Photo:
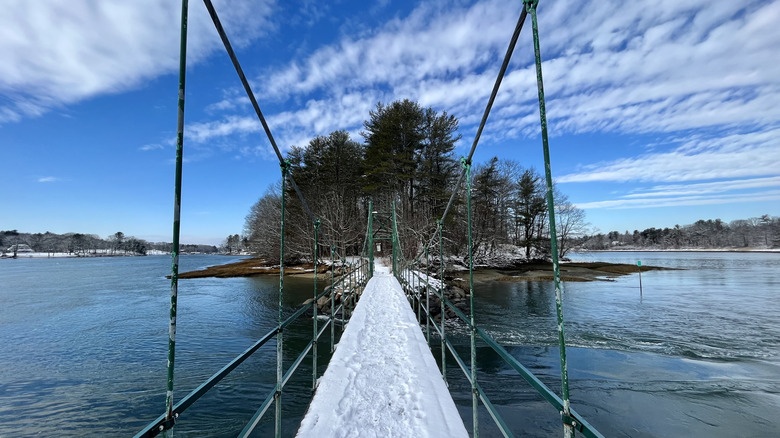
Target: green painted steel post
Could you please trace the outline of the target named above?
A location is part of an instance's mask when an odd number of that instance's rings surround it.
[[[291,164],[288,160],[281,164],[282,175],[281,198],[281,226],[280,249],[280,266],[279,289],[278,312],[279,331],[276,338],[277,342],[277,378],[276,391],[274,395],[275,403],[275,437],[280,438],[282,431],[282,408],[281,404],[282,400],[283,380],[283,332],[281,327],[283,320],[284,270],[285,236],[286,183]]]
[[[166,421],[171,427],[173,420],[173,398],[175,351],[176,324],[177,312],[178,277],[180,238],[181,188],[182,182],[183,142],[185,91],[187,34],[188,8],[188,0],[182,0],[180,36],[180,55],[178,93],[177,138],[175,173],[172,256],[170,302],[169,339],[168,346],[167,369],[166,414]]]
[[[465,171],[465,176],[467,191],[467,215],[468,237],[469,277],[469,292],[470,298],[469,302],[470,310],[470,341],[471,365],[470,369],[471,373],[472,393],[473,425],[473,438],[479,437],[478,420],[478,402],[479,394],[477,388],[476,338],[476,329],[474,313],[473,263],[472,215],[472,183],[470,173],[471,167],[471,163],[462,157],[461,161]]]
[[[318,354],[318,323],[317,319],[318,305],[317,301],[318,289],[318,253],[319,249],[318,246],[319,232],[321,221],[318,219],[313,222],[314,232],[314,273],[313,312],[313,328],[312,351],[312,364],[313,368],[312,373],[312,390],[316,389]]]
[[[374,267],[374,253],[373,230],[373,205],[372,201],[369,201],[368,208],[369,208],[368,227],[368,254],[369,258],[368,275],[369,279],[373,277]]]
[[[396,264],[397,262],[397,244],[398,244],[397,240],[398,236],[397,234],[396,219],[396,214],[395,203],[393,200],[392,205],[392,225],[393,229],[392,234],[392,262],[393,274],[398,278],[398,273]]]
[[[335,313],[335,298],[334,275],[334,269],[335,263],[334,258],[335,250],[335,246],[331,245],[331,258],[330,281],[331,293],[330,291],[331,299],[331,313],[330,317],[331,333],[331,345],[330,352],[333,353],[335,349],[335,319],[334,321]]]
[[[343,257],[340,259],[341,265],[341,291],[342,289],[341,298],[341,309],[342,313],[341,318],[341,330],[343,335],[346,318],[347,299],[346,288],[346,280],[345,278],[347,274],[345,271],[345,267],[346,263]]]
[[[419,278],[412,272],[410,272],[411,277],[412,281],[412,289],[416,299],[417,303],[417,315],[418,323],[422,323],[421,316],[421,296],[419,290]],[[416,263],[412,266],[418,270]]]
[[[350,266],[348,261],[345,261],[347,268],[347,277],[344,281],[344,290],[347,297],[348,297],[347,302],[348,306],[347,307],[347,316],[351,318],[352,316],[352,308],[351,310],[352,302],[352,285],[350,284],[352,280],[352,266]]]
[[[349,298],[350,304],[349,315],[351,319],[351,317],[353,310],[354,289],[353,284],[353,268],[352,264],[348,262],[348,282]]]
[[[422,316],[421,312],[422,310],[421,303],[422,305],[421,296],[419,292],[419,284],[420,280],[416,273],[419,272],[419,267],[416,262],[412,264],[412,271],[410,271],[410,276],[412,284],[412,288],[415,298],[417,305],[417,315],[418,323],[422,322]]]
[[[352,311],[353,313],[356,306],[356,300],[355,277],[356,277],[355,272],[354,261],[351,265],[351,274],[350,285],[352,300]]]
[[[447,383],[446,362],[446,345],[445,322],[446,317],[445,306],[445,295],[444,272],[443,238],[443,224],[441,220],[437,220],[438,235],[439,239],[440,267],[440,299],[441,311],[440,315],[441,331],[441,362],[442,376],[446,384]]]
[[[547,126],[539,41],[536,8],[539,0],[524,0],[527,12],[532,16],[532,28],[539,103],[542,139],[545,165],[546,195],[550,231],[555,293],[559,343],[562,387],[564,434],[565,438],[574,437],[574,429],[569,423],[571,418],[566,355],[564,325],[562,306],[562,291],[561,287],[554,205]]]
[[[426,295],[426,339],[430,347],[430,315],[429,278],[429,263],[430,265],[429,250],[427,245],[425,249],[426,265],[426,283],[425,287]]]

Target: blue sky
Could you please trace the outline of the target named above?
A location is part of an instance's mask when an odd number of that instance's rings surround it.
[[[588,221],[601,232],[690,224],[699,218],[731,220],[780,212],[780,1],[659,1],[647,2],[542,0],[538,9],[554,177],[571,200],[586,211]],[[0,230],[96,233],[104,237],[117,231],[154,241],[171,241],[176,116],[179,2],[156,0],[114,1],[11,0],[0,17],[0,148],[3,166],[0,181]],[[215,4],[280,147],[306,144],[314,136],[345,128],[358,140],[363,121],[376,103],[408,98],[459,117],[463,136],[456,153],[467,153],[523,2],[519,1],[450,1],[446,2],[215,0]],[[241,232],[247,210],[279,176],[278,165],[201,1],[190,1],[182,234],[186,243],[218,243],[229,234]],[[475,156],[478,163],[495,155],[541,169],[542,156],[529,19]]]

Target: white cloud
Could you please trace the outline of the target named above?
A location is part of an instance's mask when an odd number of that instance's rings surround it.
[[[55,107],[98,95],[123,91],[140,85],[144,80],[175,71],[178,67],[180,2],[152,0],[95,0],[74,2],[63,0],[11,0],[4,3],[0,21],[0,94],[0,123],[42,114]],[[273,27],[268,20],[274,1],[214,0],[215,7],[234,44],[242,47]],[[197,62],[222,45],[207,12],[200,2],[192,2],[189,8],[188,62]]]
[[[519,11],[518,7],[510,14],[496,2],[480,2],[468,8],[453,6],[444,8],[437,2],[420,4],[407,18],[390,20],[383,28],[364,38],[354,39],[346,37],[336,44],[320,48],[302,62],[295,62],[278,72],[274,72],[264,86],[264,95],[283,97],[326,89],[332,95],[348,93],[352,90],[379,85],[395,88],[404,88],[422,79],[447,75],[459,76],[496,58],[498,47],[505,46]]]
[[[681,145],[670,151],[644,154],[640,156],[587,165],[579,172],[558,177],[560,183],[606,181],[696,181],[729,178],[777,175],[780,170],[780,128],[763,131],[758,131],[747,134],[733,134],[716,137],[707,137],[697,136],[684,140]]]
[[[724,194],[708,196],[690,196],[668,197],[658,198],[654,197],[610,200],[580,203],[575,204],[577,207],[583,209],[597,209],[601,208],[612,209],[645,208],[670,207],[693,206],[724,204],[752,202],[780,201],[780,190],[773,190],[771,191],[759,192],[743,194]]]
[[[681,131],[709,129],[732,129],[742,133],[772,131],[776,141],[780,112],[780,63],[776,62],[776,47],[780,47],[780,3],[762,1],[724,2],[664,0],[650,8],[640,2],[558,0],[540,4],[539,16],[550,134],[585,133],[660,133],[672,136]],[[358,36],[346,36],[333,44],[321,47],[304,58],[258,76],[258,96],[286,106],[284,112],[269,115],[279,124],[270,126],[274,132],[294,131],[302,138],[322,134],[328,129],[358,129],[367,113],[340,104],[345,97],[363,102],[388,101],[407,97],[457,116],[466,134],[478,123],[521,6],[498,1],[488,0],[468,5],[433,2],[422,3],[407,16],[392,19],[382,27]],[[485,133],[485,143],[538,135],[538,115],[529,19],[526,24]],[[726,151],[711,148],[707,156],[714,154],[726,159]],[[707,161],[696,160],[703,168]],[[676,160],[672,153],[664,158]]]
[[[660,139],[652,150],[626,146],[624,158],[598,163],[584,163],[579,171],[557,179],[562,182],[613,181],[695,182],[776,175],[780,166],[780,67],[775,53],[780,44],[780,3],[763,1],[728,2],[658,0],[651,8],[641,2],[552,0],[539,5],[539,17],[550,132],[552,136],[576,133],[655,133]],[[357,134],[375,102],[409,98],[459,117],[466,144],[480,118],[522,4],[487,0],[471,3],[423,2],[406,16],[392,18],[383,26],[343,37],[279,68],[256,73],[257,90],[264,108],[271,101],[278,110],[265,113],[281,149],[340,128]],[[149,0],[72,2],[49,0],[38,2],[15,1],[0,18],[0,89],[6,103],[0,104],[0,122],[43,113],[51,107],[136,86],[147,78],[175,70],[178,60],[178,3]],[[529,19],[483,136],[483,144],[539,135],[538,116]],[[261,127],[237,89],[231,89],[206,109],[210,119],[186,123],[187,141],[248,155],[264,150],[240,138],[249,134],[263,136]],[[273,1],[227,0],[216,5],[233,40],[238,44],[249,44],[269,28]],[[221,46],[201,2],[191,4],[189,59],[196,63]],[[316,11],[293,19],[315,22],[322,19]],[[303,2],[300,11],[311,11],[311,2]]]
[[[164,149],[165,145],[157,143],[153,143],[151,144],[147,144],[143,146],[140,147],[139,150],[144,151],[148,151]]]
[[[652,187],[646,191],[641,191],[622,196],[627,199],[636,198],[640,199],[644,198],[697,195],[717,193],[722,193],[726,191],[732,191],[761,188],[780,187],[780,176],[775,177],[756,178],[741,180],[731,180],[692,184],[684,184],[662,185]]]
[[[46,177],[41,177],[36,180],[40,183],[44,183],[55,182],[62,180],[60,178],[52,176],[48,176]]]
[[[341,95],[338,100],[326,99],[313,99],[308,101],[299,110],[285,111],[266,117],[268,123],[280,150],[285,151],[292,145],[305,146],[315,135],[326,135],[333,131],[351,127],[361,126],[365,116],[383,96],[378,94],[370,97],[360,93]],[[214,121],[189,123],[185,130],[185,139],[203,145],[221,138],[251,134],[258,134],[266,138],[261,124],[254,114],[250,115],[229,115]],[[258,148],[245,146],[235,146],[247,156],[266,155],[257,153]],[[352,138],[358,140],[359,130],[351,129]]]
[[[356,138],[369,111],[380,101],[386,102],[402,98],[410,98],[449,112],[457,110],[460,117],[466,117],[471,106],[485,104],[485,86],[488,91],[495,78],[495,72],[474,72],[488,64],[493,65],[500,60],[519,13],[519,6],[509,16],[498,2],[479,2],[469,7],[434,2],[421,4],[408,17],[392,19],[383,27],[359,38],[345,37],[335,44],[319,48],[302,61],[292,63],[279,70],[266,72],[257,81],[260,85],[257,91],[263,107],[263,101],[283,102],[288,109],[266,116],[281,149],[294,145],[303,145],[316,135],[326,135],[336,129],[347,129]],[[259,131],[259,124],[252,126],[253,117],[228,115],[216,122],[206,122],[195,127],[197,134],[193,137],[201,141],[221,135]],[[209,106],[210,110],[223,107],[230,112],[232,98]]]

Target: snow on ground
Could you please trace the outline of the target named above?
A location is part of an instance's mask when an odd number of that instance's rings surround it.
[[[324,375],[320,378],[315,395],[298,431],[297,437],[468,437],[467,432],[401,287],[386,267],[376,265],[374,276],[369,282],[350,320]]]
[[[436,278],[431,275],[426,275],[424,272],[416,270],[410,270],[415,278],[414,281],[415,286],[424,286],[427,277],[428,284],[432,287],[436,289],[440,289],[442,285],[440,279]]]
[[[17,252],[17,258],[74,258],[81,257],[85,258],[100,257],[109,257],[136,256],[133,254],[111,254],[106,250],[101,250],[95,253],[90,252],[86,254],[82,254],[78,255],[73,253],[55,252],[50,253],[44,252]],[[170,253],[158,250],[148,250],[146,255],[170,255]],[[13,252],[7,252],[0,256],[10,258],[13,256]]]
[[[75,255],[67,253],[51,253],[29,252],[17,252],[17,258],[51,258],[55,257],[60,258],[71,257],[75,257]],[[13,256],[13,252],[7,252],[1,255],[9,258]]]

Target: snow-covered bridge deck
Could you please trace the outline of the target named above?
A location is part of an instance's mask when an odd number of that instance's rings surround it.
[[[298,437],[468,437],[466,430],[413,313],[397,280],[383,266],[376,266],[374,277],[368,283],[324,374],[319,380],[315,395],[298,431]]]

